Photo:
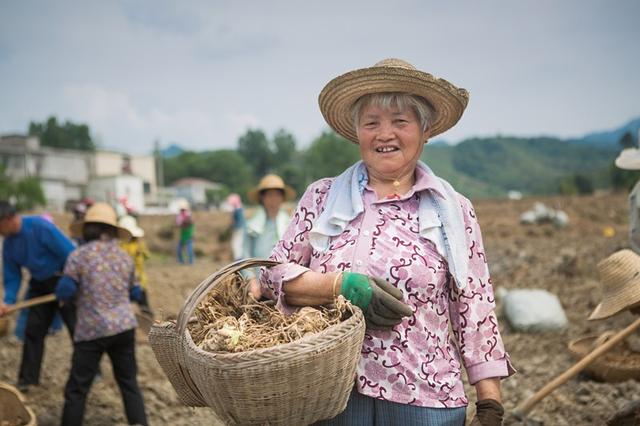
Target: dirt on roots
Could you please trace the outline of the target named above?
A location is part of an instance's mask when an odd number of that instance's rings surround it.
[[[640,383],[632,380],[616,383],[598,382],[583,374],[572,379],[535,406],[525,421],[518,420],[511,414],[514,408],[575,363],[567,347],[568,341],[588,335],[598,335],[608,330],[621,330],[636,318],[626,312],[603,321],[586,321],[587,316],[600,300],[601,293],[596,266],[599,261],[615,251],[627,247],[628,211],[626,196],[621,194],[577,197],[530,198],[516,201],[502,200],[479,200],[474,203],[481,224],[494,287],[507,289],[526,288],[545,289],[559,296],[570,325],[562,332],[529,334],[511,331],[501,316],[501,330],[505,344],[518,373],[501,383],[506,414],[505,424],[552,425],[599,425],[629,401],[640,399]],[[179,265],[174,254],[175,239],[171,239],[173,218],[168,216],[141,217],[140,223],[147,233],[146,239],[154,254],[148,265],[150,299],[157,318],[175,318],[189,292],[206,277],[231,260],[228,243],[219,241],[219,236],[228,228],[230,217],[222,213],[196,213],[196,246],[198,257],[194,265]],[[143,336],[140,332],[137,346],[138,378],[144,397],[150,424],[195,425],[221,424],[210,409],[182,407]],[[27,396],[28,405],[35,411],[40,425],[58,425],[63,402],[63,390],[68,373],[72,348],[66,331],[48,338],[40,386],[31,389]],[[126,424],[121,398],[112,374],[109,361],[106,356],[102,362],[103,378],[92,386],[85,413],[85,425],[102,425]],[[557,229],[551,224],[523,226],[518,223],[520,214],[531,207],[535,201],[544,202],[547,206],[564,210],[570,216],[568,228]],[[0,339],[0,381],[15,383],[21,353],[21,344],[11,337]],[[68,223],[67,217],[57,217],[56,222],[65,230]],[[476,393],[467,385],[472,407]],[[635,334],[630,343],[636,349],[640,347]]]

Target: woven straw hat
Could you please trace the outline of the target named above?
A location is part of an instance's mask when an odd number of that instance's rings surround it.
[[[400,92],[421,96],[427,100],[435,111],[435,119],[430,125],[429,133],[431,138],[444,132],[455,125],[461,117],[468,103],[469,95],[465,89],[457,87],[445,80],[419,70],[405,60],[391,58],[383,60],[368,68],[358,69],[339,76],[330,81],[321,92],[319,96],[320,109],[327,123],[338,133],[350,141],[358,143],[357,136],[351,114],[351,109],[355,102],[362,96],[375,93]]]
[[[190,205],[189,203],[186,199],[182,198],[180,199],[179,199],[177,203],[177,207],[181,210],[190,210]]]
[[[136,219],[132,216],[129,215],[121,217],[118,223],[119,226],[129,231],[132,237],[139,238],[143,237],[145,234],[144,230],[138,226]]]
[[[629,170],[640,170],[640,149],[634,148],[627,148],[622,150],[622,151],[616,159],[614,164],[619,168]]]
[[[289,186],[285,184],[283,180],[280,176],[273,174],[268,174],[263,177],[260,181],[258,185],[248,192],[248,199],[255,203],[260,203],[259,196],[261,191],[269,189],[279,189],[284,190],[285,200],[291,200],[295,198],[296,194],[295,190]]]
[[[71,226],[71,231],[77,235],[82,235],[82,230],[85,223],[100,223],[110,225],[118,229],[118,237],[121,239],[127,240],[131,238],[131,234],[128,230],[123,228],[118,225],[116,212],[109,204],[102,202],[95,202],[87,211],[83,221],[74,222]]]
[[[640,302],[640,256],[631,250],[625,249],[615,253],[603,260],[597,265],[603,290],[603,299],[590,315],[589,320],[601,319],[609,317],[630,307]]]

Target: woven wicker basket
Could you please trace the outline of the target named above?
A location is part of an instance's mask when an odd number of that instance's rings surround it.
[[[24,404],[24,397],[16,388],[6,383],[0,382],[0,424],[12,424],[30,426],[36,426],[37,424],[36,418],[33,411],[28,406]]]
[[[245,268],[260,266],[272,266],[278,264],[269,260],[247,259],[229,265],[206,279],[194,290],[183,306],[176,323],[168,322],[152,326],[149,340],[157,359],[185,406],[210,406],[221,419],[230,424],[302,425],[334,417],[345,409],[354,381],[365,330],[364,318],[360,310],[355,308],[351,317],[339,324],[293,342],[269,348],[237,353],[212,353],[201,350],[195,345],[187,328],[187,323],[195,308],[212,287]]]
[[[630,351],[626,342],[622,342],[608,352],[596,359],[585,368],[585,371],[594,378],[601,381],[610,382],[619,382],[633,379],[640,380],[640,353]],[[581,359],[606,340],[608,335],[597,336],[593,335],[573,340],[568,345],[569,350],[576,360]]]

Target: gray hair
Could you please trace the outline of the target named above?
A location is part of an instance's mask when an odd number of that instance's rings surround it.
[[[427,100],[420,96],[399,92],[384,92],[382,93],[375,93],[362,96],[354,103],[351,109],[352,117],[356,133],[362,110],[367,106],[372,105],[387,110],[394,108],[401,110],[408,108],[412,108],[420,123],[423,132],[427,130],[435,117],[435,113],[433,107],[429,104]]]

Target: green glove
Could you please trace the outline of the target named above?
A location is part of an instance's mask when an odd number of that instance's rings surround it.
[[[401,323],[403,318],[413,314],[413,310],[406,303],[402,302],[403,296],[402,291],[393,286],[383,279],[379,278],[373,278],[363,274],[347,272],[344,272],[341,289],[341,294],[353,304],[357,306],[363,311],[368,329],[388,330]]]

